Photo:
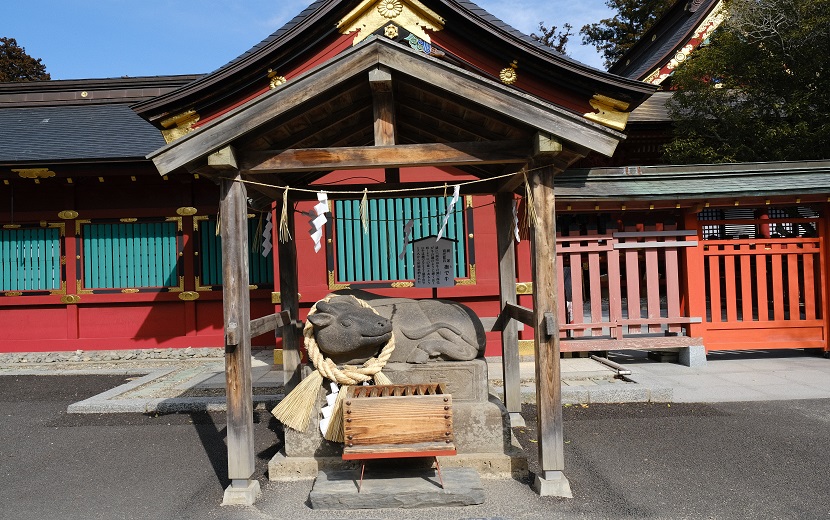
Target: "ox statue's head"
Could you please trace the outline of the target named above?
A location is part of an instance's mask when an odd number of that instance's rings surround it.
[[[337,364],[360,364],[375,356],[388,341],[392,334],[392,324],[390,320],[376,314],[372,309],[363,307],[351,297],[331,299],[329,302],[320,301],[316,305],[316,313],[308,315],[308,321],[314,325],[314,335],[320,350]]]

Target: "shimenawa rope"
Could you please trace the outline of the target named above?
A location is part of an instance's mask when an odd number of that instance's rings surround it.
[[[395,338],[393,334],[378,356],[368,360],[358,367],[347,365],[339,367],[330,359],[325,357],[321,352],[314,337],[313,324],[307,320],[303,330],[304,342],[309,357],[316,370],[310,374],[272,410],[272,414],[286,426],[299,431],[306,431],[324,377],[341,385],[355,385],[372,380],[377,384],[391,384],[390,380],[381,372],[395,348]],[[342,442],[342,412],[340,402],[348,390],[348,386],[344,386],[340,389],[328,430],[325,436],[328,440]],[[377,315],[376,310],[363,300],[350,295],[361,307],[370,309]],[[314,314],[317,309],[317,301],[310,310],[309,315]],[[320,301],[327,302],[332,299],[335,295],[330,295]]]

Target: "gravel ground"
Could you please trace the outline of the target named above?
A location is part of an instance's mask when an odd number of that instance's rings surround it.
[[[91,363],[102,364],[117,362],[121,363],[129,361],[135,362],[150,361],[182,360],[212,358],[224,358],[224,348],[187,348],[183,349],[146,349],[124,350],[100,350],[88,351],[80,350],[65,352],[0,353],[0,365],[42,365],[47,366],[51,365],[70,366],[74,363],[83,363],[87,367]]]

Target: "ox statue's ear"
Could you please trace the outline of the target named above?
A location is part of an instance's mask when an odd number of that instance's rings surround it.
[[[307,318],[316,328],[321,329],[326,327],[332,323],[334,319],[331,314],[323,313],[317,313],[308,315]]]
[[[331,305],[331,304],[328,303],[324,301],[319,301],[315,304],[317,312],[327,313],[331,313],[333,309]]]

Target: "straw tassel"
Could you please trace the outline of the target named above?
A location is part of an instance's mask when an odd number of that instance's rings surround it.
[[[382,372],[378,372],[373,376],[375,385],[389,385],[393,384],[391,380],[384,374]]]
[[[364,230],[364,234],[369,234],[368,208],[368,189],[364,187],[363,197],[360,203],[359,208],[360,217],[362,226]]]
[[[314,406],[318,399],[324,377],[318,371],[314,371],[304,379],[272,410],[272,414],[286,426],[301,432],[306,431],[309,423]]]
[[[535,227],[537,220],[534,201],[533,197],[532,190],[529,183],[526,172],[524,172],[525,192],[525,200],[526,220],[527,224],[531,227]]]
[[[331,416],[328,428],[324,436],[326,440],[340,443],[344,442],[343,415],[343,401],[348,391],[349,386],[342,386],[339,390],[337,397],[334,404],[334,408]]]
[[[257,228],[254,239],[252,241],[251,248],[252,252],[257,252],[261,250],[263,241],[263,235],[262,237],[263,229],[263,213],[260,213],[258,221]]]
[[[279,227],[279,238],[281,243],[286,243],[291,240],[290,232],[287,220],[288,202],[288,192],[289,190],[287,186],[284,191],[283,198],[282,208]]]

